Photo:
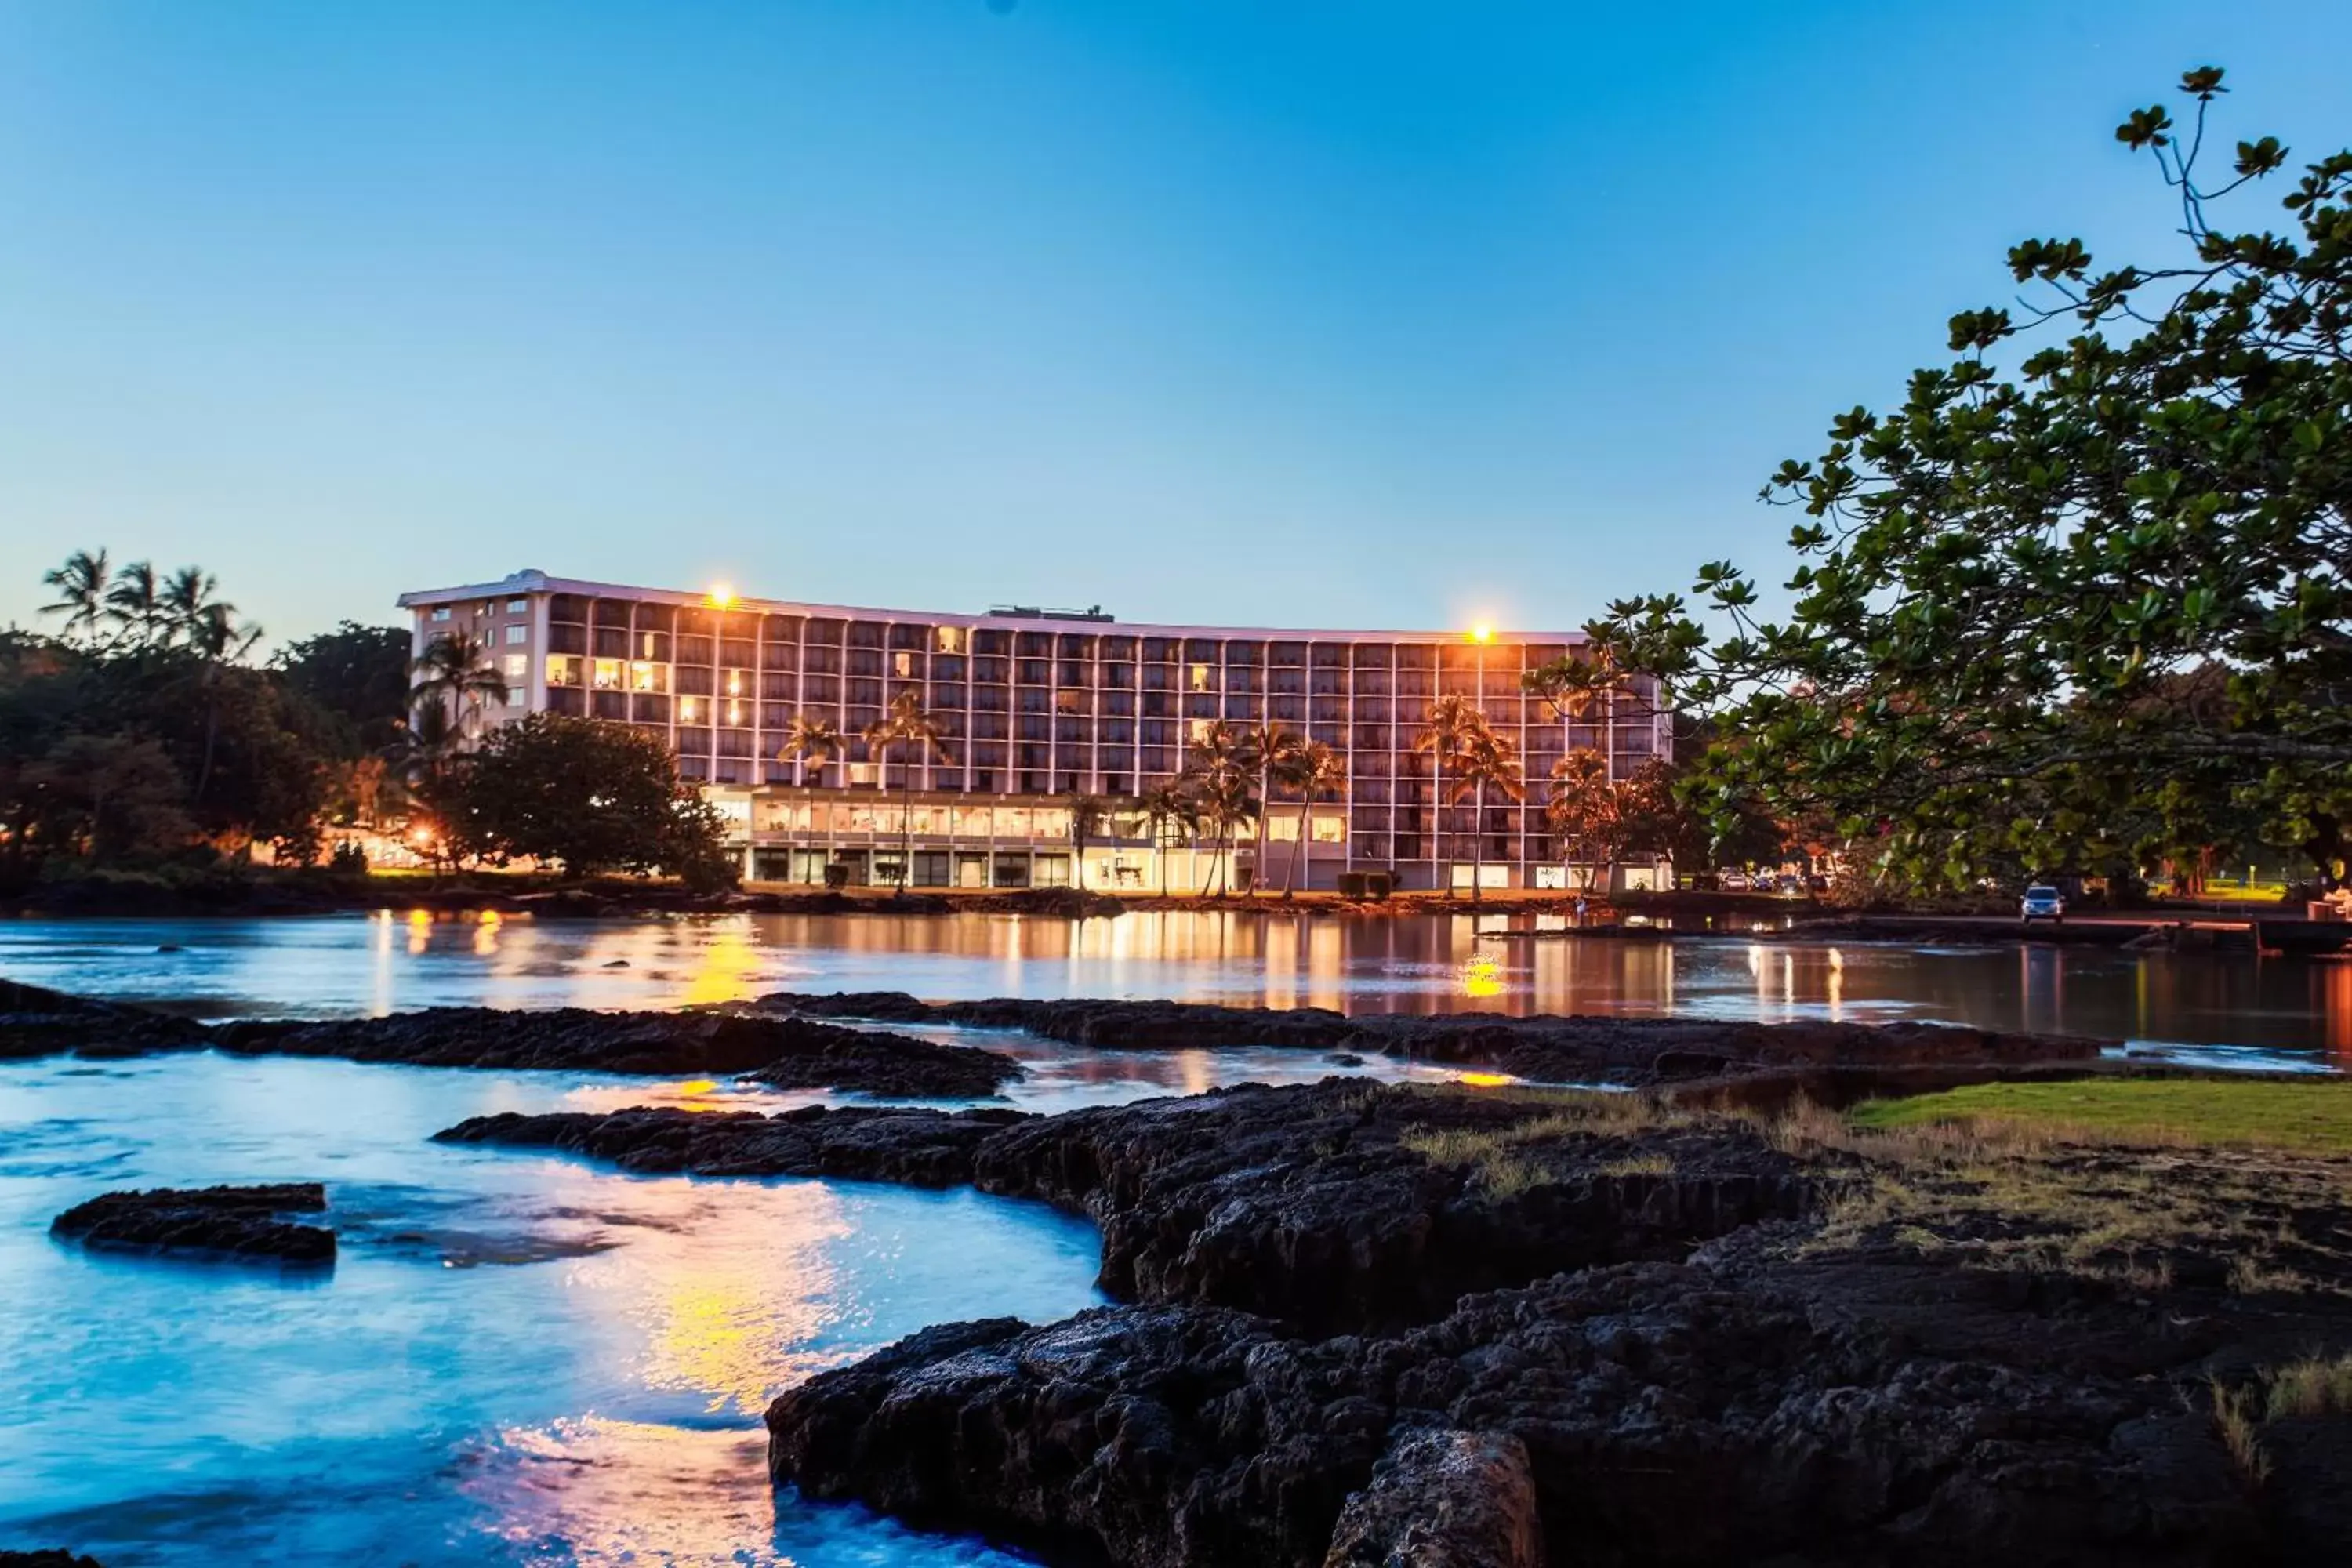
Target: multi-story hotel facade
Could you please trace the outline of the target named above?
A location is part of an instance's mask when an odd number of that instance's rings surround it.
[[[1196,889],[1221,869],[1231,880],[1330,889],[1346,871],[1385,872],[1402,889],[1581,886],[1590,870],[1563,864],[1541,806],[1553,764],[1571,749],[1598,751],[1621,778],[1669,753],[1670,720],[1640,680],[1570,717],[1523,689],[1520,677],[1580,647],[1580,633],[1339,631],[1121,624],[1100,613],[1004,609],[980,616],[879,610],[556,579],[534,569],[495,582],[404,594],[417,648],[458,629],[479,640],[510,689],[492,722],[541,710],[636,724],[662,736],[727,820],[750,880],[818,884],[835,866],[853,883],[971,888],[1077,885],[1104,889]],[[1348,788],[1307,805],[1276,795],[1259,867],[1255,824],[1222,844],[1157,842],[1133,798],[1180,775],[1203,727],[1222,718],[1245,729],[1271,723],[1331,746],[1346,759]],[[1528,781],[1526,801],[1439,802],[1432,757],[1413,746],[1433,700],[1447,693],[1469,699],[1516,748]],[[871,757],[858,733],[910,690],[943,736],[932,754]],[[848,741],[842,755],[819,763],[784,753],[787,730],[801,714],[832,720]],[[1101,796],[1111,811],[1082,845],[1073,839],[1068,800]],[[1630,886],[1659,884],[1670,868],[1645,862],[1620,870]]]

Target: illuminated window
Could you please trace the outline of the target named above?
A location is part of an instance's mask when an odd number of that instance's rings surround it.
[[[503,661],[503,674],[509,685],[526,680],[528,677],[529,662],[527,655],[517,654],[506,656]]]
[[[446,605],[435,607],[430,614],[431,620],[437,622],[446,622],[451,619],[451,609]]]
[[[689,724],[695,721],[698,710],[698,706],[695,700],[689,697],[680,699],[677,707],[677,715],[680,722]]]
[[[641,633],[640,652],[642,658],[651,660],[656,654],[656,634],[650,632]]]
[[[597,689],[617,689],[621,683],[621,661],[617,659],[600,658],[593,661],[593,684]]]
[[[1056,709],[1063,713],[1076,714],[1084,712],[1083,694],[1076,690],[1065,689],[1056,693]]]
[[[1269,816],[1266,824],[1268,842],[1282,843],[1297,842],[1298,835],[1298,824],[1296,816],[1286,815]]]
[[[504,641],[509,645],[519,645],[527,643],[529,639],[529,629],[526,626],[510,624],[504,628]]]
[[[740,697],[742,693],[743,684],[741,672],[737,670],[730,670],[727,675],[726,683],[727,695],[730,697]]]
[[[730,726],[740,726],[744,722],[743,712],[743,705],[739,701],[730,701],[727,708],[727,723]]]
[[[548,685],[557,687],[578,687],[581,683],[581,660],[575,656],[558,655],[549,657],[546,667]]]
[[[913,673],[913,664],[911,652],[900,651],[893,655],[894,674],[900,679],[911,678]]]
[[[1345,820],[1337,816],[1316,816],[1312,819],[1312,842],[1323,844],[1338,844],[1345,841]]]
[[[942,626],[936,628],[936,644],[939,651],[946,653],[960,653],[963,651],[963,627]]]
[[[666,689],[667,666],[646,661],[635,661],[631,666],[631,689],[642,692],[657,692]]]
[[[1207,719],[1196,718],[1191,721],[1190,730],[1191,740],[1195,744],[1202,744],[1207,741],[1210,730],[1214,721]]]
[[[1191,689],[1197,692],[1212,690],[1212,668],[1208,664],[1196,663],[1190,667]]]
[[[870,785],[876,782],[877,768],[870,763],[854,763],[847,765],[848,782],[853,785]]]

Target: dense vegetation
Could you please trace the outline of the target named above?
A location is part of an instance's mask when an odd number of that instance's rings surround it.
[[[196,566],[163,576],[144,561],[116,569],[103,552],[78,552],[47,576],[57,632],[0,631],[0,892],[92,875],[185,887],[238,873],[257,843],[269,845],[278,864],[365,869],[356,830],[399,825],[442,865],[536,860],[577,874],[662,869],[705,887],[732,880],[715,815],[679,782],[667,747],[632,730],[542,715],[503,728],[482,724],[483,704],[507,696],[483,649],[462,637],[439,640],[412,664],[406,630],[350,624],[286,645],[264,665],[252,657],[261,634]]]
[[[2326,881],[2342,878],[2352,833],[2352,151],[2313,162],[2284,199],[2288,232],[2231,231],[2210,220],[2212,203],[2284,170],[2289,153],[2273,137],[2238,142],[2226,182],[2207,178],[2207,118],[2224,87],[2210,67],[2182,79],[2194,113],[2183,127],[2161,106],[2134,111],[2116,136],[2155,158],[2178,202],[2189,253],[2168,265],[2097,269],[2079,239],[2028,239],[2009,252],[2011,277],[2046,292],[2038,303],[1963,311],[1949,321],[1951,362],[1916,372],[1899,408],[1837,415],[1820,458],[1783,464],[1764,496],[1801,509],[1786,617],[1765,619],[1755,580],[1727,561],[1698,571],[1696,612],[1675,594],[1626,599],[1591,626],[1604,657],[1572,678],[1591,689],[1630,668],[1661,676],[1674,700],[1713,718],[1718,731],[1688,789],[1725,831],[1741,806],[1759,805],[1782,820],[1823,819],[1886,885],[1920,890],[2037,868],[2131,876],[2272,845],[2294,852]],[[2032,349],[2026,335],[2072,322],[2071,334]]]
[[[0,634],[0,881],[19,888],[40,877],[91,866],[207,867],[257,841],[304,860],[320,852],[322,828],[357,793],[370,751],[400,718],[397,695],[387,714],[382,697],[404,684],[405,635],[351,626],[289,647],[265,668],[250,658],[260,630],[244,621],[208,573],[190,566],[163,578],[144,562],[114,571],[104,552],[78,552],[47,577],[63,629],[55,637],[14,629]]]

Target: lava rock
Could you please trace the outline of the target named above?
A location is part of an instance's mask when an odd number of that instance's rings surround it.
[[[61,1549],[48,1549],[33,1551],[0,1550],[0,1568],[102,1568],[97,1560]]]
[[[1541,1568],[1545,1561],[1531,1461],[1524,1442],[1507,1434],[1408,1429],[1374,1468],[1369,1487],[1349,1497],[1333,1533],[1323,1568]]]
[[[179,1049],[202,1048],[207,1034],[203,1025],[147,1008],[85,998],[0,978],[0,1059],[26,1058],[70,1052],[91,1058],[128,1057]]]
[[[103,1194],[68,1210],[53,1221],[51,1234],[98,1249],[205,1255],[239,1258],[266,1258],[307,1265],[331,1264],[336,1255],[335,1236],[329,1228],[285,1220],[279,1216],[292,1213],[320,1213],[327,1207],[324,1187],[316,1182],[197,1189],[159,1189]]]
[[[2016,1034],[1965,1026],[1900,1022],[1878,1026],[1815,1019],[1776,1024],[1719,1020],[1466,1014],[1348,1016],[1320,1008],[1270,1009],[1156,1001],[1003,998],[932,1004],[901,993],[777,994],[760,998],[761,1009],[790,1015],[1015,1029],[1064,1043],[1101,1049],[1193,1049],[1229,1047],[1292,1048],[1394,1058],[1487,1069],[1540,1081],[1647,1084],[1794,1065],[1977,1064],[2007,1067],[2095,1060],[2107,1043],[2084,1037]]]
[[[333,1058],[425,1066],[587,1071],[637,1075],[746,1075],[778,1087],[950,1098],[986,1097],[1023,1069],[1003,1054],[872,1029],[857,1029],[801,1018],[726,1013],[603,1012],[573,1008],[526,1011],[451,1006],[368,1019],[233,1022],[210,1030],[210,1043],[230,1052]]]
[[[529,1115],[512,1112],[473,1118],[434,1135],[436,1142],[552,1149],[601,1160],[640,1173],[688,1173],[706,1176],[828,1176],[940,1187],[969,1183],[973,1152],[980,1143],[1007,1125],[1028,1119],[1023,1112],[989,1109],[951,1112],[924,1109],[810,1107],[773,1115],[752,1112],[711,1113],[638,1107],[613,1113],[560,1112]]]

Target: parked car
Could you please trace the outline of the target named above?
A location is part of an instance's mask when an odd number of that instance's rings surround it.
[[[2045,884],[2032,884],[2026,889],[2021,900],[2021,921],[2028,925],[2038,920],[2047,920],[2055,924],[2063,925],[2065,900],[2057,889]]]
[[[1751,885],[1749,876],[1744,870],[1725,870],[1718,874],[1718,889],[1725,891],[1748,891]]]

